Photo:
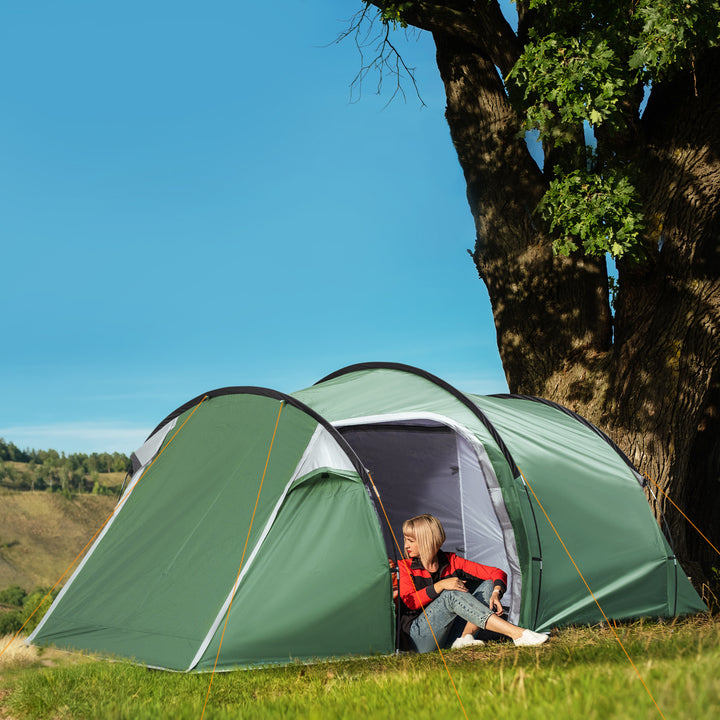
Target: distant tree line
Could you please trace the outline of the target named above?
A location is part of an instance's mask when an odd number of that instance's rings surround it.
[[[66,455],[55,450],[21,450],[13,443],[0,438],[0,486],[18,490],[41,490],[58,491],[68,494],[76,492],[93,492],[97,493],[114,492],[100,481],[100,475],[106,473],[130,473],[132,465],[129,457],[120,453],[75,453]],[[22,467],[8,463],[23,463]]]

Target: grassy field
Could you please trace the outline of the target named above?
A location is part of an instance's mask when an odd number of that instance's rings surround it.
[[[426,713],[455,718],[501,717],[508,720],[584,718],[630,720],[656,718],[715,719],[720,716],[720,625],[717,614],[664,623],[646,621],[619,627],[617,632],[641,675],[634,670],[610,628],[562,629],[545,647],[519,649],[504,643],[444,653],[449,673],[439,654],[388,656],[233,672],[215,676],[210,687],[211,675],[187,675],[153,671],[126,663],[33,648],[0,637],[0,720],[125,719],[202,718],[206,695],[209,701],[203,718],[219,720],[233,718],[409,718]],[[0,589],[14,583],[28,588],[53,585],[114,508],[115,497],[78,495],[71,500],[56,492],[3,492],[0,498]]]
[[[119,719],[200,718],[210,688],[205,718],[217,720],[235,718],[410,718],[424,713],[445,718],[499,717],[509,720],[564,718],[642,720],[653,718],[715,720],[720,714],[720,622],[705,615],[674,622],[659,623],[647,621],[619,627],[616,631],[639,672],[640,680],[610,628],[569,628],[556,633],[545,647],[519,649],[506,642],[444,653],[449,674],[438,652],[420,656],[407,654],[234,672],[215,676],[210,687],[211,675],[185,675],[154,671],[124,663],[13,646],[0,657],[0,720],[115,718]],[[8,643],[0,640],[0,651]]]
[[[41,586],[52,587],[112,511],[117,501],[117,497],[87,494],[79,494],[70,499],[60,493],[2,491],[0,495],[0,589],[16,584],[28,590]]]

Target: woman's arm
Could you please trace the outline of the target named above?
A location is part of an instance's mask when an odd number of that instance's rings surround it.
[[[397,564],[400,571],[399,576],[399,594],[402,601],[406,606],[412,610],[419,610],[434,600],[439,595],[440,591],[435,589],[435,585],[431,584],[423,587],[416,588],[407,560],[402,560]]]
[[[452,570],[461,570],[465,573],[479,580],[492,580],[494,586],[493,590],[493,594],[499,600],[507,589],[507,574],[502,570],[496,567],[483,565],[466,559],[454,554],[451,557],[451,566]]]
[[[443,579],[435,583],[434,586],[435,590],[438,595],[444,590],[458,590],[464,592],[468,592],[464,581],[458,577],[452,576]]]

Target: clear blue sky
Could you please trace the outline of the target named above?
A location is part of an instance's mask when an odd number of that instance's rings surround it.
[[[0,229],[2,245],[0,388],[0,436],[22,448],[132,452],[164,416],[202,391],[232,385],[259,385],[291,393],[348,364],[378,360],[409,363],[437,374],[462,389],[476,393],[506,392],[487,295],[466,250],[474,246],[474,227],[465,197],[465,186],[443,115],[445,104],[430,37],[421,35],[399,43],[410,65],[415,66],[426,108],[411,95],[386,107],[390,92],[375,95],[375,78],[367,79],[360,102],[352,102],[349,86],[361,63],[352,40],[331,44],[360,4],[359,0],[298,0],[265,4],[220,0],[204,3],[164,0],[99,3],[94,0],[34,0],[0,7],[0,96]]]

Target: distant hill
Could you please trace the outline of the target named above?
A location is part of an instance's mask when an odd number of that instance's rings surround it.
[[[117,501],[117,496],[83,493],[69,498],[60,492],[0,491],[0,590],[14,584],[29,591],[39,586],[52,587],[111,513]],[[70,573],[61,581],[66,583]]]

